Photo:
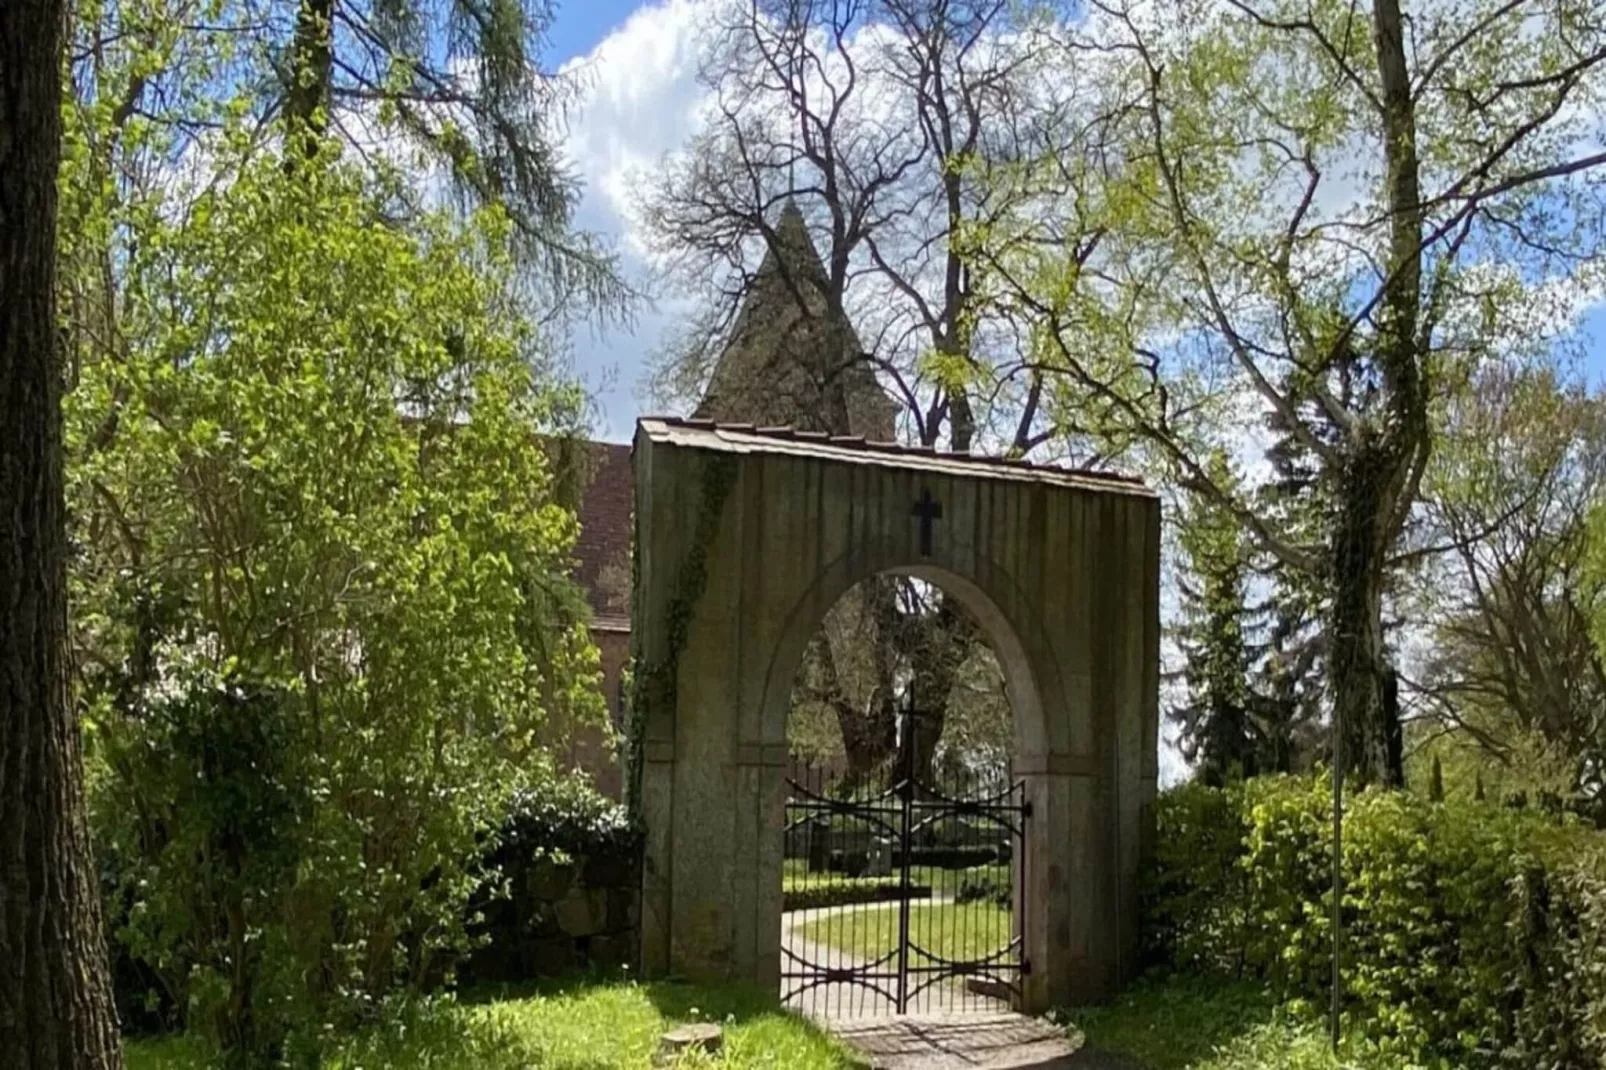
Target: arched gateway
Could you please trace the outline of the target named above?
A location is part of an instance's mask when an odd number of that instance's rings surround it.
[[[832,604],[856,582],[886,571],[928,578],[965,603],[999,656],[1016,719],[1015,774],[1024,780],[1033,815],[1024,847],[1024,1008],[1030,1011],[1107,996],[1134,968],[1138,865],[1149,833],[1157,770],[1159,504],[1143,486],[1117,477],[778,430],[649,417],[638,422],[634,448],[637,531],[635,707],[639,726],[639,803],[647,832],[642,899],[642,963],[644,972],[779,985],[786,726],[792,682],[806,643]]]

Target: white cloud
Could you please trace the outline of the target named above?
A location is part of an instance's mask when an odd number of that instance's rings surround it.
[[[589,54],[566,63],[565,71],[581,73],[589,86],[569,125],[566,149],[587,185],[584,212],[596,223],[607,221],[622,240],[626,251],[639,259],[642,249],[628,231],[629,209],[635,198],[632,175],[649,171],[661,156],[682,146],[697,129],[699,106],[706,92],[696,78],[704,32],[715,4],[708,0],[670,0],[638,9]]]
[[[563,69],[585,79],[586,90],[566,125],[565,151],[585,186],[576,221],[581,227],[616,240],[625,273],[639,284],[645,281],[647,270],[643,245],[632,228],[629,212],[636,199],[634,183],[666,153],[681,147],[695,132],[704,91],[696,79],[705,29],[711,21],[714,0],[666,0],[637,9],[587,54],[568,61]],[[644,309],[633,329],[575,339],[574,363],[601,407],[600,436],[615,441],[629,440],[640,406],[636,392],[650,356],[673,317],[668,309]]]

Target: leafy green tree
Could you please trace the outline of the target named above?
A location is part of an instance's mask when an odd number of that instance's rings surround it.
[[[1094,258],[1018,241],[997,253],[979,239],[976,257],[1034,318],[1041,366],[1051,367],[1114,441],[1139,441],[1171,478],[1231,509],[1262,551],[1324,592],[1325,668],[1346,764],[1370,781],[1397,781],[1385,613],[1433,445],[1433,404],[1480,361],[1545,346],[1572,320],[1553,298],[1587,280],[1602,249],[1596,101],[1606,72],[1606,24],[1599,1],[1466,0],[1404,13],[1396,0],[1379,0],[1370,7],[1272,0],[1176,9],[1096,0],[1070,44],[1068,64],[1101,64],[1103,150],[1077,160],[1054,154],[1041,167],[1074,178],[1079,194],[1065,202],[1078,226],[1091,209],[1103,235]],[[1210,451],[1267,426],[1299,443],[1327,504],[1319,526],[1295,522],[1210,477]]]
[[[1184,664],[1179,673],[1186,695],[1169,713],[1181,728],[1180,747],[1203,781],[1218,785],[1234,778],[1287,771],[1307,765],[1320,752],[1313,735],[1321,713],[1320,686],[1316,671],[1321,634],[1285,572],[1257,558],[1253,541],[1232,513],[1209,495],[1189,495],[1175,519],[1182,615],[1172,631]],[[1226,486],[1238,482],[1224,456],[1218,454],[1210,463],[1212,476]]]
[[[231,1051],[231,1059],[309,1057],[323,1025],[371,1013],[389,994],[436,983],[466,943],[463,908],[484,877],[486,838],[519,788],[556,776],[544,745],[568,724],[603,719],[582,601],[566,577],[574,520],[548,474],[540,438],[573,427],[582,400],[563,382],[534,321],[573,299],[607,299],[564,272],[586,273],[581,261],[560,260],[572,187],[536,205],[533,184],[483,185],[455,206],[441,196],[448,187],[438,166],[455,143],[463,175],[485,177],[475,162],[494,142],[468,123],[474,104],[454,100],[473,83],[455,48],[430,53],[466,80],[429,95],[405,79],[401,38],[376,40],[361,21],[406,13],[338,7],[327,97],[312,123],[284,122],[274,76],[293,57],[285,15],[297,9],[194,0],[84,0],[74,8],[58,289],[71,388],[66,403],[76,690],[88,726],[96,844],[106,858],[118,947],[140,962],[158,1006]],[[536,94],[519,104],[525,123],[501,132],[547,146]],[[362,89],[346,66],[382,76],[384,94]],[[530,31],[524,15],[509,7],[505,31]],[[443,44],[438,26],[419,28],[430,48]]]
[[[1307,768],[1318,759],[1330,756],[1330,740],[1322,728],[1326,710],[1324,681],[1321,672],[1322,637],[1319,614],[1302,595],[1300,584],[1291,582],[1286,571],[1274,570],[1269,578],[1273,586],[1269,599],[1255,607],[1262,636],[1254,652],[1250,691],[1252,718],[1260,734],[1259,772],[1285,772]]]
[[[1532,771],[1535,750],[1567,758],[1560,790],[1599,795],[1606,766],[1599,712],[1606,701],[1606,671],[1593,633],[1606,617],[1606,586],[1592,559],[1598,552],[1590,521],[1606,494],[1606,398],[1555,361],[1526,366],[1487,368],[1442,402],[1440,443],[1424,481],[1422,545],[1437,552],[1424,559],[1412,578],[1407,598],[1413,614],[1426,625],[1427,650],[1409,684],[1424,715],[1424,733],[1448,734],[1505,775]]]
[[[296,147],[285,158],[288,167],[317,147],[330,146],[377,167],[400,165],[415,171],[415,180],[394,187],[389,216],[395,222],[455,204],[467,211],[494,204],[504,212],[532,314],[555,321],[587,314],[605,323],[628,316],[634,297],[604,241],[572,225],[581,186],[562,154],[559,123],[582,84],[578,75],[544,70],[540,53],[556,7],[548,0],[74,0],[72,77],[80,105],[113,135],[144,120],[192,162],[204,165],[205,143],[228,111],[238,110],[265,133]],[[122,182],[139,172],[113,172],[109,180]]]
[[[96,829],[120,864],[121,940],[156,973],[171,1003],[230,1050],[271,1055],[316,1039],[318,1023],[359,1016],[391,992],[428,985],[465,945],[463,908],[480,880],[482,842],[517,787],[553,775],[537,736],[552,717],[604,718],[581,599],[565,576],[576,522],[555,500],[539,438],[577,403],[547,367],[520,300],[508,218],[492,207],[464,222],[440,212],[392,225],[394,179],[317,154],[292,168],[238,129],[210,143],[212,170],[204,186],[167,185],[141,208],[136,241],[119,247],[117,346],[103,348],[85,333],[68,407],[69,492],[74,521],[75,664],[96,760]],[[76,145],[72,167],[93,168],[91,145]]]
[[[1026,452],[1050,440],[1041,376],[1018,344],[1026,329],[1008,320],[982,275],[969,271],[964,257],[970,229],[1045,194],[1038,183],[1011,183],[1012,165],[1074,126],[1049,86],[1048,35],[1061,5],[984,0],[745,0],[718,5],[699,76],[717,104],[706,127],[643,185],[641,215],[664,276],[695,308],[661,357],[652,386],[665,401],[697,404],[699,415],[744,422],[783,423],[881,439],[904,437],[964,452]],[[833,611],[809,659],[833,652],[842,665],[804,667],[805,702],[835,711],[855,767],[883,764],[894,749],[899,706],[915,706],[924,727],[914,735],[917,769],[929,772],[959,669],[984,645],[974,621],[957,601],[905,581],[882,580],[865,585]],[[789,359],[733,367],[732,352],[754,349],[754,335]]]

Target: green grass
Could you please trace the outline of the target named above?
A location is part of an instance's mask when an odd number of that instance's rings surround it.
[[[620,1070],[650,1067],[660,1034],[678,1023],[701,1020],[725,1023],[725,1054],[716,1064],[728,1070],[799,1068],[803,1070],[845,1070],[856,1065],[841,1047],[804,1020],[778,1009],[775,997],[739,988],[707,988],[668,983],[580,983],[514,995],[480,994],[476,999],[422,1005],[365,1033],[335,1042],[323,1063],[323,1070]],[[219,1063],[202,1045],[187,1038],[130,1041],[126,1046],[127,1070],[203,1070]],[[716,1065],[707,1059],[684,1059],[678,1066]]]
[[[1335,1056],[1320,1022],[1279,1009],[1262,991],[1253,986],[1209,983],[1188,978],[1159,982],[1140,983],[1108,1006],[1068,1011],[1069,1022],[1097,1049],[1136,1060],[1147,1070],[1408,1070],[1408,1063],[1347,1051]]]
[[[958,869],[950,869],[928,866],[912,866],[910,872],[911,884],[931,887],[937,895],[954,895],[965,881],[986,879],[996,884],[1007,884],[1011,879],[1011,866],[997,863]],[[852,878],[841,872],[808,872],[805,860],[791,857],[783,862],[783,888],[790,889],[828,883],[897,879],[898,871],[894,870],[891,878]]]
[[[1004,948],[1013,936],[1013,915],[989,902],[960,903],[912,903],[910,910],[910,942],[945,959],[978,959]],[[893,906],[884,904],[851,909],[811,921],[793,930],[810,943],[833,947],[862,961],[874,961],[898,946],[899,911]],[[910,955],[915,965],[924,960],[922,956]]]

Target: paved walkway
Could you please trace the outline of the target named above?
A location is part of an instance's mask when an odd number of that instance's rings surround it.
[[[1001,1001],[967,992],[959,982],[938,983],[921,995],[919,1013],[897,1016],[893,1001],[857,983],[831,982],[800,991],[801,980],[783,980],[782,1000],[811,1017],[863,1056],[872,1070],[1028,1070],[1144,1070],[1138,1064],[1084,1048],[1057,1026],[1012,1011]],[[858,964],[840,949],[804,941],[799,933],[807,923],[841,913],[846,907],[791,912],[783,916],[783,946],[810,962],[838,969]],[[783,955],[783,970],[792,961]]]
[[[782,1002],[821,1022],[848,1018],[889,1016],[896,1014],[893,980],[882,981],[885,995],[859,982],[832,982],[813,984],[804,990],[805,981],[794,978],[782,978]],[[803,928],[813,922],[834,917],[843,918],[843,933],[852,944],[852,925],[868,913],[897,909],[897,901],[797,910],[783,915],[783,948],[813,964],[830,968],[854,968],[863,962],[836,946],[805,941],[801,935]],[[1007,1002],[968,991],[960,979],[949,979],[935,983],[911,997],[910,1010],[919,1013],[951,1014],[967,1012],[992,1012],[1009,1010]],[[798,968],[798,964],[783,952],[782,971]],[[940,904],[952,901],[947,898],[936,898],[921,901]],[[886,972],[895,972],[895,962],[882,967]]]
[[[966,1014],[897,1016],[826,1022],[824,1026],[863,1056],[873,1070],[1007,1070],[1144,1070],[1135,1063],[1083,1047],[1062,1030],[1041,1020],[1008,1011]]]

